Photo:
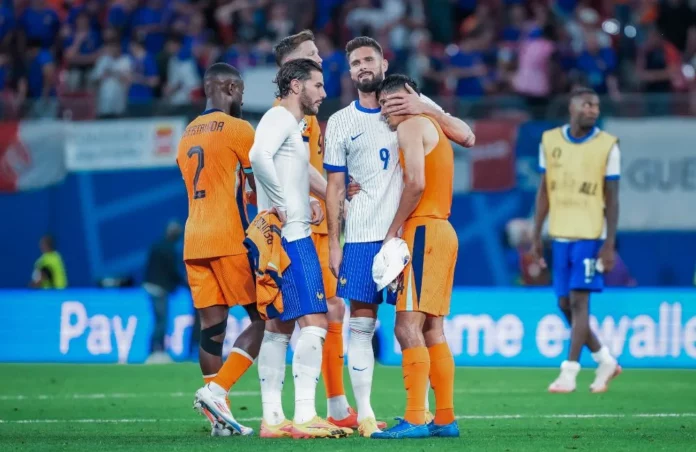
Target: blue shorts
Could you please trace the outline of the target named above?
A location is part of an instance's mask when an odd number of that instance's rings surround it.
[[[337,296],[349,300],[372,304],[380,304],[384,301],[386,293],[387,303],[396,304],[396,296],[386,290],[378,291],[372,276],[372,267],[374,258],[379,252],[382,246],[382,242],[345,243],[343,250],[343,256],[338,279]]]
[[[597,255],[603,243],[603,240],[581,240],[566,242],[554,240],[552,244],[553,274],[553,284],[555,292],[558,297],[567,297],[571,290],[578,290],[594,292],[601,292],[604,286],[603,274],[596,270],[596,261]]]
[[[323,285],[322,273],[317,252],[311,237],[307,237],[292,242],[282,239],[282,245],[291,262],[289,267],[282,274],[281,292],[283,300],[283,312],[279,315],[277,311],[272,305],[266,309],[270,318],[278,317],[283,321],[290,321],[307,315],[327,312],[327,303]]]

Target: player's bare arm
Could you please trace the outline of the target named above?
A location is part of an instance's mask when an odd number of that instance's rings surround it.
[[[329,261],[330,268],[334,276],[338,277],[342,256],[342,250],[340,244],[340,235],[343,223],[345,196],[345,173],[328,171],[327,174],[328,179],[326,193],[326,204],[330,254]]]
[[[403,153],[404,161],[404,186],[397,211],[384,241],[385,243],[396,236],[406,220],[418,205],[425,187],[425,145],[424,141],[426,128],[432,125],[428,119],[421,117],[413,117],[402,122],[397,129],[397,134],[399,145]]]
[[[543,225],[549,212],[549,202],[546,184],[545,174],[542,174],[538,189],[536,195],[534,221],[533,242],[531,252],[534,257],[544,269],[546,266],[543,256],[543,247],[541,238]]]
[[[408,94],[403,92],[394,93],[384,105],[384,115],[414,115],[425,114],[436,120],[447,137],[451,140],[464,147],[472,147],[475,143],[475,135],[469,126],[462,120],[446,113],[423,100],[409,85],[405,85]]]
[[[599,257],[604,268],[603,271],[608,272],[612,270],[615,264],[615,248],[617,227],[618,223],[619,207],[619,202],[618,198],[619,192],[619,180],[606,180],[604,193],[605,199],[605,211],[607,230],[607,236],[605,241],[599,252]]]

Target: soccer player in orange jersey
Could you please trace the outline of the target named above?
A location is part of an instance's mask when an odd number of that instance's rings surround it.
[[[346,398],[343,379],[344,352],[343,335],[343,321],[345,313],[345,304],[341,298],[336,297],[337,280],[329,268],[329,245],[326,219],[319,224],[312,226],[312,238],[320,261],[328,308],[328,330],[323,351],[322,370],[327,400],[327,419],[339,427],[358,428],[357,413],[350,406]],[[302,58],[310,59],[320,64],[322,60],[314,41],[314,36],[311,31],[305,30],[299,33],[282,39],[274,49],[276,62],[279,67],[286,62]],[[323,153],[322,136],[319,123],[316,116],[307,115],[300,124],[303,139],[308,149],[311,165],[323,180]],[[324,199],[319,199],[321,207],[325,213]],[[279,357],[277,365],[281,365]]]
[[[200,315],[201,331],[199,361],[206,385],[197,391],[193,406],[212,422],[212,436],[227,436],[231,434],[250,435],[254,431],[236,422],[228,406],[227,395],[230,389],[258,356],[265,324],[257,313],[254,278],[244,241],[248,220],[243,204],[244,178],[239,177],[238,168],[243,168],[251,187],[255,187],[249,156],[254,139],[254,129],[248,122],[240,119],[244,84],[238,71],[228,64],[216,63],[207,70],[204,77],[204,87],[207,100],[206,110],[186,127],[178,147],[177,162],[187,189],[189,208],[184,240],[184,259],[194,305]],[[222,353],[229,308],[237,305],[244,306],[252,322],[238,337],[230,354],[223,364]]]
[[[395,334],[402,348],[404,383],[407,394],[406,414],[400,423],[390,429],[372,434],[371,438],[384,439],[417,438],[432,436],[459,437],[459,430],[454,416],[453,401],[454,364],[444,333],[444,318],[449,311],[458,246],[458,240],[454,229],[448,220],[452,202],[454,159],[452,146],[437,121],[426,115],[393,115],[385,115],[391,129],[396,130],[404,174],[404,186],[397,211],[383,243],[397,237],[403,227],[402,237],[410,247],[411,259],[400,278],[397,296]],[[377,90],[377,97],[382,108],[393,94],[405,92],[407,85],[417,92],[416,84],[407,76],[397,74],[386,77]],[[424,400],[429,378],[435,394],[436,408],[434,420],[426,425]]]

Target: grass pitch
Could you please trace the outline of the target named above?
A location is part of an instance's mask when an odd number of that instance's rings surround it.
[[[593,377],[592,370],[583,370],[578,380],[578,392],[567,395],[547,394],[545,388],[557,374],[557,369],[502,369],[456,368],[455,404],[462,435],[460,439],[440,439],[379,441],[355,437],[338,440],[262,440],[257,437],[210,438],[207,422],[191,409],[193,394],[202,383],[197,365],[188,363],[157,366],[81,365],[32,365],[0,364],[0,451],[112,450],[185,451],[299,450],[310,451],[379,450],[383,452],[413,450],[557,451],[561,450],[610,451],[696,451],[696,371],[636,370],[627,369],[612,385],[608,394],[590,395],[588,387]],[[377,367],[373,390],[373,406],[379,418],[394,424],[392,418],[403,414],[405,399],[400,368]],[[252,368],[234,388],[231,396],[233,412],[238,420],[258,430],[261,410],[256,368]],[[285,414],[291,418],[293,390],[290,382],[284,389]],[[319,415],[325,415],[324,391],[321,386],[318,393]],[[346,372],[346,387],[352,402],[349,379]]]

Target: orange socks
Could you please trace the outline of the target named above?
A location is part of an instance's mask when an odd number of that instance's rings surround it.
[[[403,350],[403,356],[402,363],[404,378],[404,383],[407,394],[407,404],[404,418],[408,423],[421,425],[425,423],[425,399],[428,383],[428,379],[430,367],[430,356],[426,347],[417,347]]]
[[[249,355],[241,350],[234,348],[224,363],[222,367],[212,381],[220,386],[227,391],[229,390],[247,370],[253,362]]]
[[[345,395],[343,376],[344,359],[343,336],[343,324],[332,322],[328,324],[328,331],[324,342],[322,362],[322,375],[323,375],[327,398]]]
[[[436,405],[435,424],[440,425],[445,425],[455,421],[453,405],[454,367],[454,363],[452,355],[447,343],[440,343],[428,348],[430,360],[430,383],[435,393]]]

